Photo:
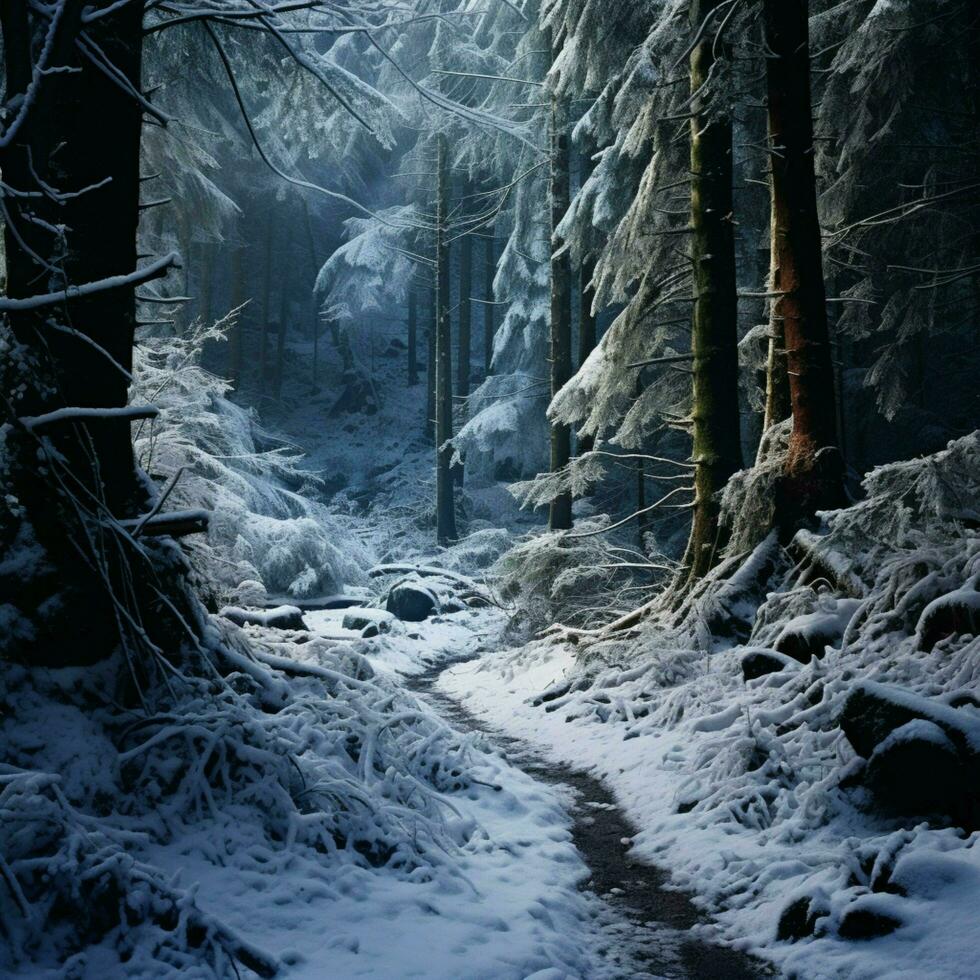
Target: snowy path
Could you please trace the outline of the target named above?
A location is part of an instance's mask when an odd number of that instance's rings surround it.
[[[474,893],[435,903],[421,894],[412,903],[428,912],[420,917],[391,908],[385,951],[371,949],[374,939],[365,921],[347,933],[347,944],[330,944],[330,959],[353,949],[358,971],[334,975],[391,978],[483,977],[546,980],[615,980],[646,977],[739,980],[769,975],[764,965],[710,940],[710,930],[685,894],[665,888],[665,872],[630,859],[629,839],[636,833],[601,782],[560,764],[546,762],[519,740],[491,730],[436,687],[439,676],[453,665],[491,653],[502,622],[493,610],[473,610],[414,624],[396,624],[394,631],[367,642],[365,653],[375,668],[392,674],[452,728],[473,742],[479,763],[472,774],[486,786],[452,801],[484,830],[482,849],[451,856],[472,883]],[[327,635],[337,635],[342,611],[329,611],[308,616],[311,627]],[[324,950],[301,951],[308,967],[322,966]],[[429,943],[439,943],[440,955],[424,958]]]
[[[564,806],[572,822],[573,843],[591,873],[583,888],[602,899],[605,932],[617,936],[623,947],[617,953],[623,963],[622,977],[635,976],[627,964],[631,961],[652,975],[703,980],[743,980],[770,975],[766,965],[729,948],[717,945],[699,934],[705,922],[686,894],[666,888],[667,873],[651,865],[631,859],[628,844],[636,832],[604,785],[591,776],[539,758],[524,742],[499,732],[493,732],[437,686],[439,678],[451,664],[442,663],[408,679],[407,686],[432,705],[458,731],[484,733],[509,764],[547,785],[557,787],[564,797]]]

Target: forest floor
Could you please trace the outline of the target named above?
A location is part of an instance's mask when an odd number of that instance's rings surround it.
[[[923,649],[915,621],[928,601],[977,580],[976,540],[947,533],[945,497],[930,490],[933,470],[952,486],[975,479],[976,440],[952,444],[948,453],[894,472],[841,518],[855,538],[839,537],[857,592],[799,582],[790,569],[753,603],[755,624],[748,640],[708,636],[703,644],[654,629],[633,647],[611,650],[588,665],[568,642],[517,643],[507,632],[507,609],[471,609],[437,614],[421,623],[390,622],[390,631],[370,638],[343,627],[343,611],[305,612],[310,630],[357,653],[465,746],[469,787],[445,800],[466,830],[438,873],[422,882],[393,879],[381,869],[346,868],[329,896],[296,906],[304,881],[277,881],[274,913],[257,925],[248,918],[255,899],[241,882],[222,892],[221,875],[202,875],[202,892],[263,947],[283,952],[294,977],[337,976],[562,980],[582,978],[791,976],[811,979],[972,978],[980,836],[946,822],[899,818],[871,807],[865,788],[851,794],[841,781],[860,766],[838,723],[841,705],[866,680],[906,691],[923,717],[945,719],[980,745],[977,636],[955,633]],[[418,390],[403,387],[397,350],[374,374],[386,396],[376,414],[330,412],[340,379],[268,420],[308,453],[306,465],[331,485],[330,508],[381,562],[420,562],[480,581],[494,561],[538,521],[518,512],[501,484],[483,488],[467,478],[462,497],[464,539],[449,549],[436,548],[430,523],[434,450],[423,432]],[[829,625],[836,630],[810,659],[756,679],[743,677],[742,656],[777,646],[784,632]],[[861,537],[865,522],[877,533],[895,508],[890,493],[907,502],[915,527],[911,545],[887,541],[876,559]],[[352,589],[369,605],[383,605],[384,580],[365,578]],[[802,902],[808,933],[779,937],[786,914]],[[913,590],[899,580],[917,561],[934,570]],[[840,635],[851,617],[858,625],[848,647]],[[911,612],[895,597],[919,596]],[[306,644],[296,643],[288,654],[302,660]],[[871,616],[855,617],[861,601]]]

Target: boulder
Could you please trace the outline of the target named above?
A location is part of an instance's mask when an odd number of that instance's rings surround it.
[[[855,903],[843,913],[837,930],[840,938],[855,940],[870,939],[886,935],[894,931],[902,925],[901,920],[885,911],[862,904]]]
[[[821,897],[803,895],[789,902],[783,909],[780,915],[777,927],[777,941],[798,941],[814,934],[818,918],[827,915],[829,911],[826,901]]]
[[[362,608],[345,614],[342,620],[342,625],[344,629],[363,632],[370,627],[375,627],[375,631],[372,635],[390,631],[393,618],[392,614],[386,610]]]
[[[855,599],[841,599],[835,601],[833,610],[824,610],[792,618],[784,627],[774,645],[776,650],[802,663],[809,663],[812,657],[823,658],[826,647],[839,645],[847,625],[861,603]]]
[[[877,804],[898,814],[921,815],[935,813],[950,814],[959,810],[965,773],[955,746],[939,726],[925,719],[915,719],[894,730],[877,746],[869,759],[864,781],[873,794]]]
[[[976,589],[977,579],[973,577],[964,587],[935,599],[925,607],[920,617],[916,630],[920,649],[927,652],[932,650],[937,642],[950,636],[968,634],[975,635],[980,634],[980,592]]]
[[[916,719],[924,719],[935,723],[956,747],[957,751],[971,757],[980,756],[980,724],[971,711],[957,709],[941,702],[918,696],[899,688],[868,681],[857,684],[847,697],[837,721],[857,753],[865,758],[870,758],[876,747],[895,730]]]
[[[866,681],[858,685],[848,696],[837,721],[858,754],[869,761],[860,771],[855,770],[851,783],[868,789],[875,803],[890,813],[917,816],[936,813],[964,827],[972,826],[980,809],[980,719],[973,708],[958,709],[936,700],[920,697],[902,689]]]
[[[283,605],[268,609],[247,609],[235,606],[227,606],[221,609],[218,614],[239,626],[255,625],[286,630],[308,630],[299,608],[289,605]]]
[[[741,666],[743,677],[746,681],[784,670],[799,670],[799,663],[792,658],[778,652],[764,648],[750,648],[741,655]]]
[[[386,610],[399,620],[411,622],[422,622],[439,610],[439,603],[435,593],[419,582],[401,582],[391,588],[386,601]]]

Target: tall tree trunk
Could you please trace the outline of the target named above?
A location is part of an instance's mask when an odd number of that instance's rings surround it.
[[[580,291],[579,337],[578,360],[579,368],[583,365],[596,346],[597,336],[596,318],[592,309],[595,296],[595,291],[591,284],[595,272],[596,264],[594,257],[589,256],[583,263],[579,273],[580,279],[579,287]],[[577,454],[582,455],[594,449],[594,435],[580,435],[577,440]]]
[[[472,238],[468,233],[460,237],[459,244],[458,343],[457,392],[465,411],[465,399],[470,393],[471,354],[472,266]]]
[[[452,408],[453,404],[451,332],[450,309],[450,255],[447,229],[448,211],[449,170],[447,140],[444,134],[438,133],[437,138],[436,266],[436,320],[435,351],[436,373],[435,386],[436,408],[436,531],[439,544],[444,545],[457,538],[453,480],[451,469],[452,448],[449,444],[453,433]]]
[[[769,300],[769,331],[766,371],[766,395],[763,422],[763,434],[772,426],[788,418],[791,413],[783,324],[782,316],[777,313],[776,298],[774,294]],[[770,266],[768,290],[772,295],[779,291],[781,278],[778,262],[779,258],[777,250],[770,246]],[[776,241],[776,209],[772,182],[770,182],[770,242]],[[773,136],[769,133],[770,142]]]
[[[0,629],[1,655],[56,666],[91,663],[125,648],[133,672],[153,669],[152,644],[176,652],[173,611],[180,606],[190,621],[178,552],[143,550],[112,519],[134,518],[148,507],[148,485],[134,458],[130,419],[120,412],[127,405],[137,318],[133,275],[137,268],[137,226],[139,221],[141,105],[118,81],[141,91],[142,3],[104,5],[84,27],[86,44],[113,65],[118,77],[110,78],[81,53],[83,0],[70,0],[59,6],[0,0],[7,112],[0,161],[4,183],[25,195],[5,193],[6,317],[21,356],[6,356],[0,364],[5,393],[18,386],[17,400],[0,399],[0,421],[9,423],[3,453],[6,492],[17,495],[25,520],[0,522],[0,554],[6,554],[16,529],[24,527],[44,553],[32,566],[0,571],[0,592],[31,622],[34,634],[14,636]],[[101,415],[36,418],[62,408],[111,410]],[[46,294],[59,298],[10,309],[10,302]],[[68,295],[69,286],[100,284],[83,295]],[[126,680],[122,676],[114,696],[125,696]]]
[[[320,321],[316,298],[316,282],[320,268],[318,253],[307,201],[303,199],[304,221],[307,234],[311,262],[313,267],[314,285],[311,291],[312,346],[311,385],[313,391],[317,392]]]
[[[271,297],[273,273],[273,257],[275,230],[275,214],[271,212],[267,215],[264,258],[262,304],[260,313],[259,336],[259,387],[261,391],[267,381],[267,354],[269,323],[271,312]]]
[[[244,345],[244,328],[247,310],[239,315],[238,320],[232,327],[229,334],[229,355],[228,374],[233,390],[238,391],[241,385]],[[232,250],[231,263],[231,305],[234,310],[246,303],[246,284],[245,261],[247,246],[243,244],[236,244]]]
[[[26,198],[5,194],[8,216],[4,226],[8,298],[17,299],[131,273],[137,268],[136,235],[139,214],[141,109],[139,103],[78,53],[76,42],[81,32],[82,0],[69,0],[51,30],[48,66],[73,70],[42,72],[17,132],[0,154],[4,183],[28,193],[42,184],[72,194],[58,202],[42,192]],[[32,391],[18,404],[18,415],[39,414],[60,406],[114,408],[126,406],[136,323],[134,286],[121,286],[34,309],[10,311],[9,322],[17,340],[37,356],[51,384]],[[54,425],[44,432],[64,456],[74,478],[118,516],[127,516],[146,498],[134,464],[129,421],[108,417],[86,423]],[[41,39],[50,26],[22,0],[1,0],[7,103],[27,91]],[[88,36],[135,89],[141,89],[142,4],[126,4],[84,26]],[[11,113],[4,127],[9,134],[16,113]],[[63,332],[48,326],[55,320],[67,328]]]
[[[493,282],[495,277],[496,262],[495,251],[495,237],[491,231],[485,239],[484,268],[484,337],[484,374],[487,378],[491,374],[495,327],[495,314]]]
[[[282,273],[280,285],[280,309],[277,338],[276,357],[273,391],[273,396],[277,401],[281,399],[287,326],[289,304],[288,297],[286,267]]]
[[[216,246],[211,243],[200,243],[199,248],[200,276],[200,292],[198,306],[198,315],[206,323],[211,323],[213,318],[214,273],[214,267],[216,255]]]
[[[429,303],[428,316],[426,320],[426,410],[424,428],[424,433],[429,440],[435,443],[436,433],[436,350],[437,314],[438,304],[436,294],[437,286],[435,281],[429,291]]]
[[[732,474],[742,467],[738,397],[737,300],[733,214],[732,128],[730,120],[697,96],[692,103],[691,136],[691,172],[692,257],[695,301],[692,326],[693,377],[692,384],[693,460],[695,464],[695,497],[691,531],[684,562],[689,583],[703,576],[715,563],[721,547],[718,496]],[[707,81],[713,65],[715,38],[709,31],[694,48],[689,59],[691,93],[698,93]],[[695,0],[691,9],[692,25],[698,30],[720,0]]]
[[[550,390],[553,398],[569,380],[572,372],[571,349],[571,268],[567,250],[558,254],[557,228],[569,206],[570,192],[567,108],[556,98],[551,105],[550,164],[551,244],[550,364]],[[552,422],[550,434],[550,469],[555,473],[567,466],[571,457],[571,429],[566,423]],[[551,503],[549,513],[549,529],[566,530],[572,528],[572,503],[570,491],[559,495]]]
[[[418,296],[415,288],[410,286],[408,300],[407,327],[407,361],[408,387],[415,387],[418,383],[417,342],[417,318]]]
[[[785,473],[777,491],[776,522],[786,532],[812,517],[815,511],[839,505],[844,501],[842,460],[838,445],[832,360],[827,318],[814,164],[807,0],[764,0],[769,129],[773,216],[772,227],[773,266],[778,272],[779,295],[774,299],[774,314],[782,322],[793,424]]]

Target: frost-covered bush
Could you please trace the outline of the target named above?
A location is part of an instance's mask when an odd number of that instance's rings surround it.
[[[590,626],[607,622],[642,602],[642,595],[648,587],[636,584],[630,563],[636,556],[624,556],[625,549],[617,549],[605,542],[599,533],[609,521],[605,518],[579,522],[575,533],[540,533],[529,536],[503,555],[493,568],[501,599],[512,615],[512,626],[520,632],[536,632],[558,622],[570,626]]]
[[[0,739],[5,747],[0,778],[0,963],[82,971],[91,963],[118,977],[235,976],[234,959],[267,977],[277,969],[276,957],[259,950],[198,904],[194,890],[178,882],[166,868],[187,853],[237,871],[255,889],[284,872],[321,882],[341,867],[385,868],[385,873],[405,880],[424,881],[446,865],[446,851],[468,839],[473,827],[456,817],[446,794],[466,786],[466,747],[453,733],[370,667],[354,647],[315,639],[301,645],[273,631],[252,630],[246,635],[228,623],[205,626],[198,665],[145,692],[146,712],[118,712],[115,701],[130,676],[118,657],[93,668],[44,671],[8,668],[0,694]]]
[[[268,593],[300,597],[338,592],[344,584],[359,584],[372,557],[348,527],[315,498],[322,495],[318,478],[300,467],[300,452],[261,428],[253,412],[229,400],[229,383],[203,369],[198,359],[204,342],[222,340],[235,313],[214,325],[195,324],[186,335],[149,338],[136,348],[131,401],[154,404],[161,410],[157,420],[133,427],[139,463],[158,481],[165,482],[180,474],[167,505],[173,508],[204,508],[213,512],[206,543],[192,542],[190,548],[195,567],[218,604],[232,599],[242,581],[260,582]]]
[[[656,812],[663,821],[653,838],[661,848],[671,847],[673,827],[693,842],[675,858],[680,870],[743,935],[752,931],[769,944],[788,901],[804,897],[817,916],[816,936],[849,937],[848,917],[886,891],[893,929],[914,919],[925,900],[954,898],[920,891],[911,877],[901,891],[888,885],[907,867],[943,852],[949,879],[978,880],[976,812],[896,812],[885,808],[862,780],[866,765],[840,726],[846,700],[866,681],[888,686],[926,711],[944,712],[980,747],[980,590],[980,538],[977,531],[978,433],[972,433],[930,457],[880,467],[865,479],[866,499],[825,517],[821,533],[800,532],[788,556],[770,534],[742,563],[734,556],[708,576],[683,609],[656,608],[634,630],[594,642],[548,703],[569,721],[621,726],[625,739],[647,740],[645,765],[669,771],[677,794]],[[772,671],[746,680],[741,658],[753,654],[773,657]],[[779,953],[791,965],[806,952],[800,949]],[[732,617],[745,625],[743,633],[729,628]],[[758,916],[768,916],[768,930],[758,928]],[[712,859],[721,846],[725,860]]]

